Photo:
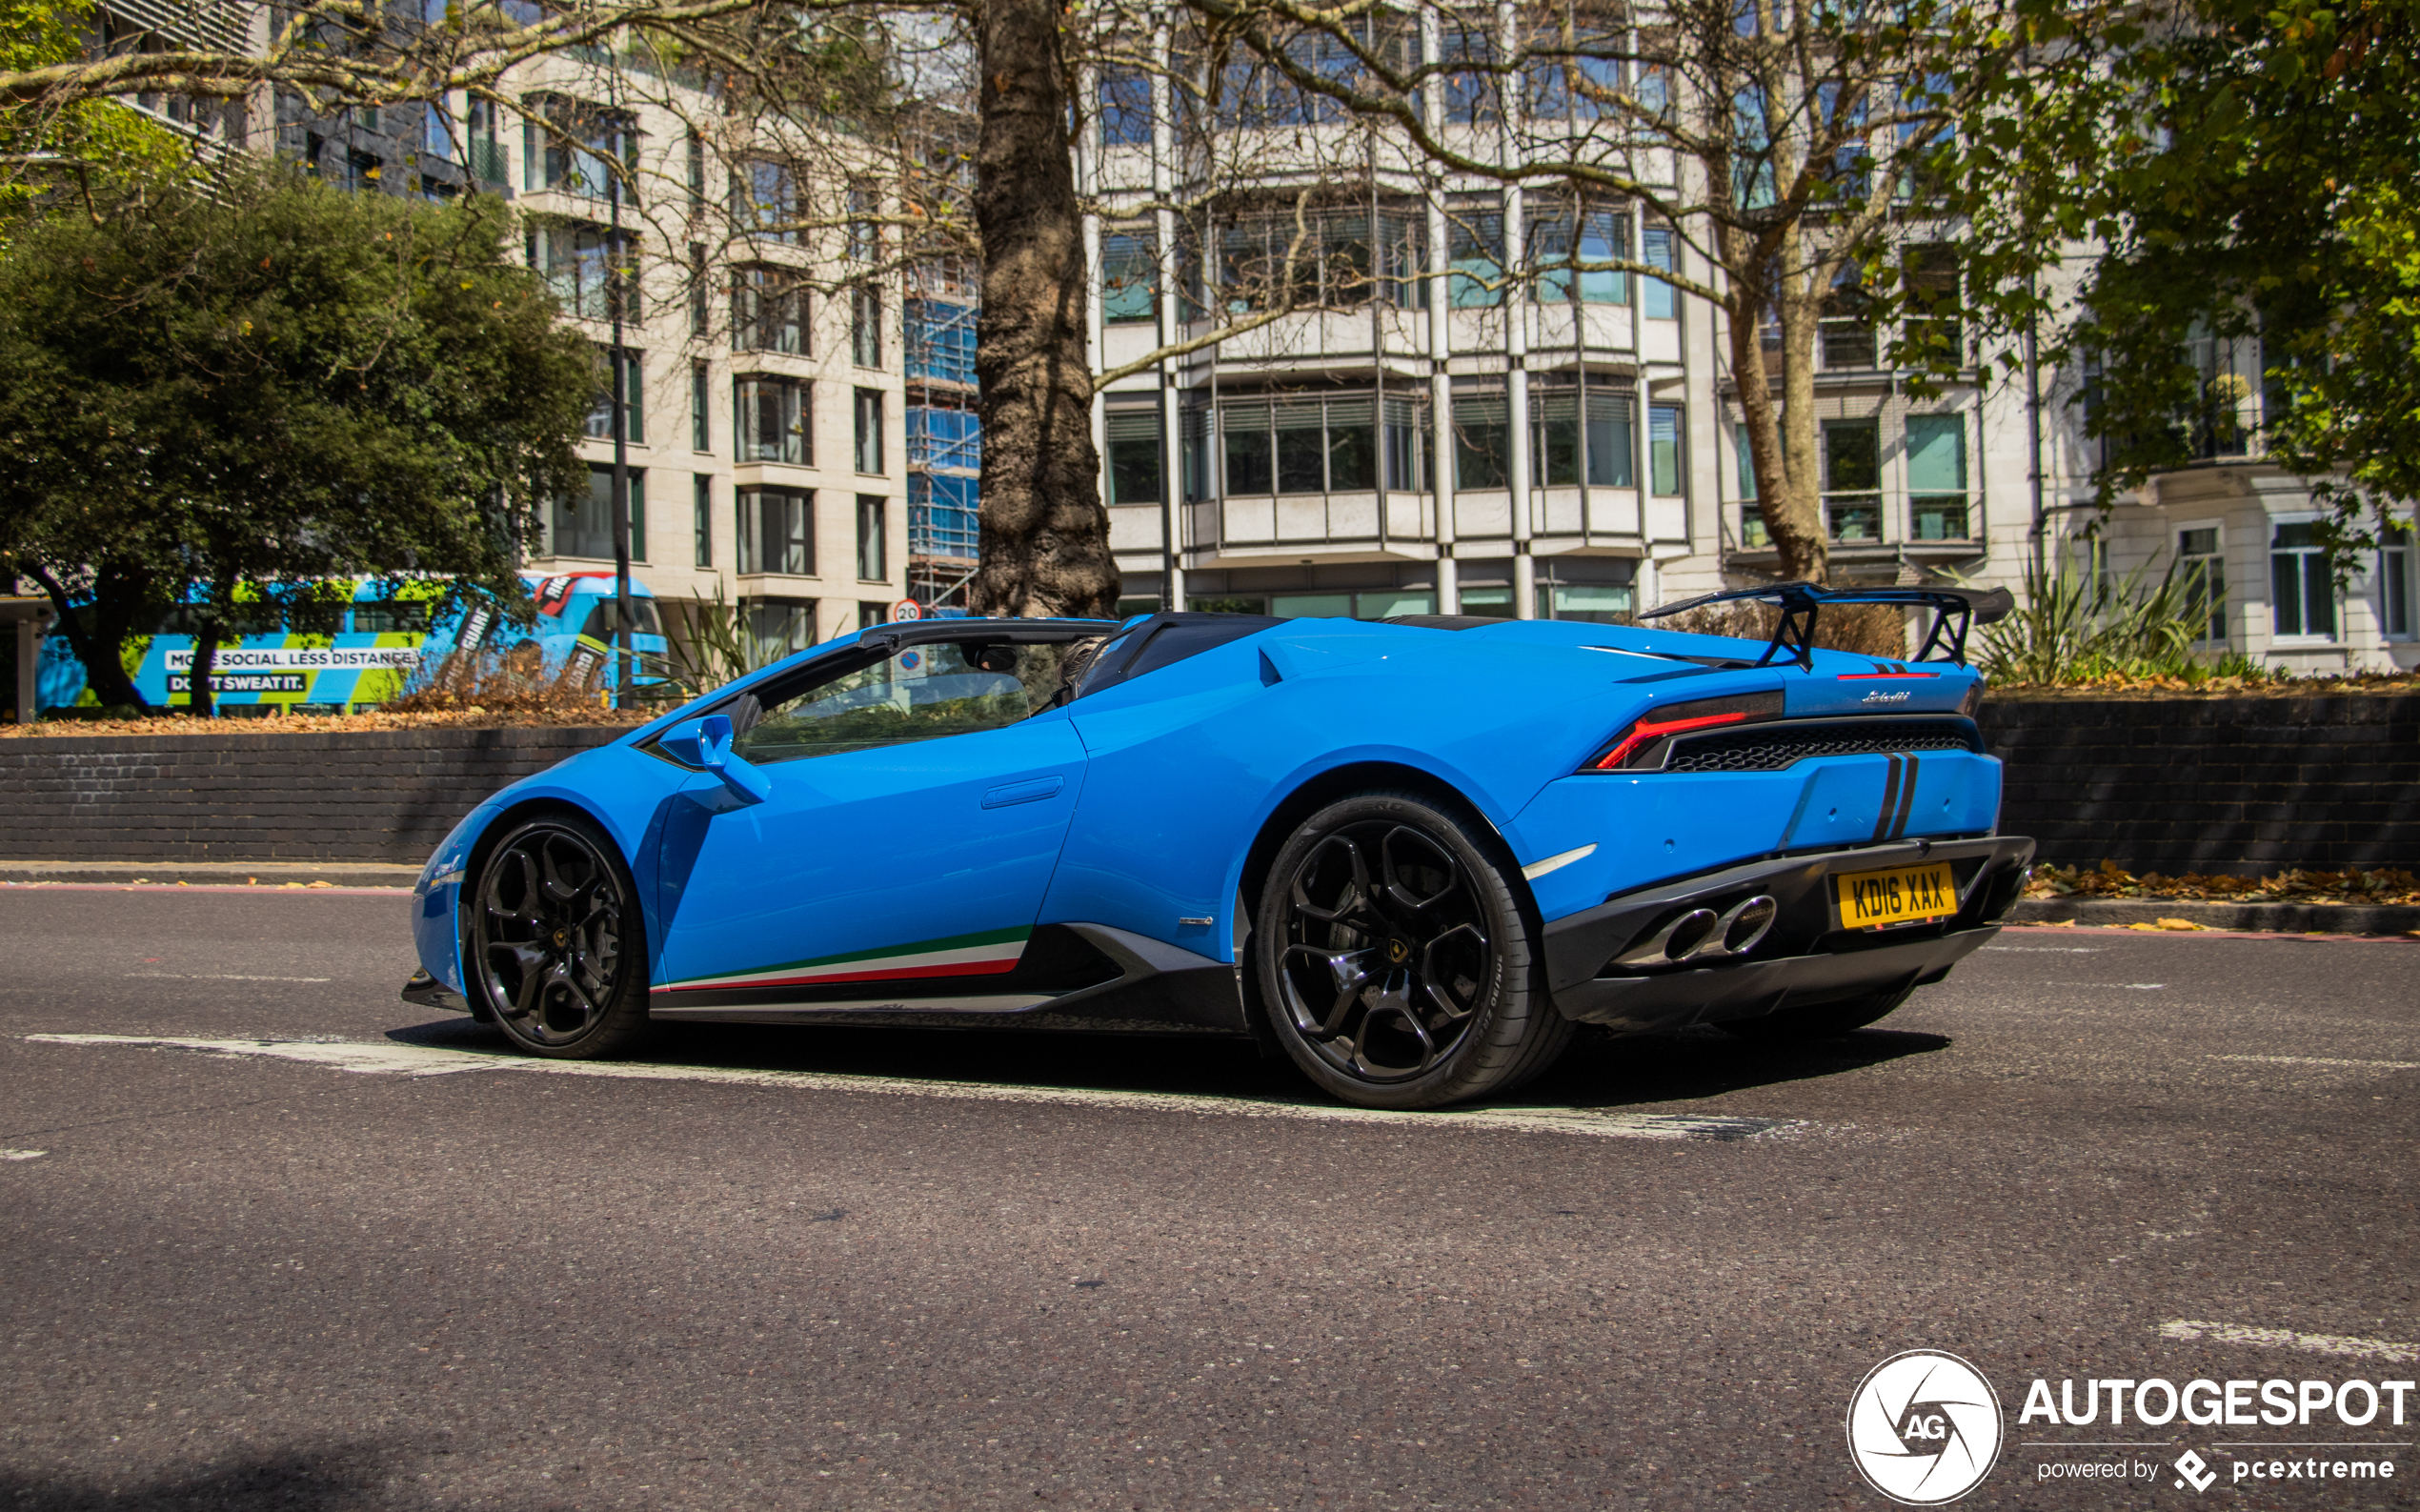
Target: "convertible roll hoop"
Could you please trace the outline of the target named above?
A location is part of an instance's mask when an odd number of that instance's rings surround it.
[[[1812,635],[1819,609],[1826,605],[1882,604],[1931,608],[1936,613],[1913,661],[1932,660],[1937,649],[1952,663],[1965,666],[1967,636],[1972,625],[1993,623],[2014,610],[2014,600],[2006,589],[1886,587],[1831,589],[1805,581],[1789,581],[1720,592],[1656,608],[1638,616],[1649,620],[1721,602],[1754,601],[1773,605],[1782,612],[1779,624],[1756,666],[1768,666],[1781,655],[1812,671]]]

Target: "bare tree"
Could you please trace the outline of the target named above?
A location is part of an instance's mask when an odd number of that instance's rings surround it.
[[[2056,254],[2052,239],[1993,216],[1996,175],[2008,167],[1991,129],[2085,58],[2069,42],[2097,13],[2000,0],[1970,8],[1885,0],[1663,0],[1632,8],[1592,0],[1471,6],[1284,0],[1185,0],[1210,75],[1233,71],[1236,56],[1281,81],[1295,99],[1293,143],[1258,147],[1260,169],[1317,173],[1301,146],[1336,139],[1341,120],[1365,125],[1375,154],[1428,175],[1431,193],[1563,187],[1580,203],[1633,208],[1688,255],[1650,259],[1646,246],[1585,246],[1584,235],[1528,236],[1429,273],[1503,288],[1602,272],[1658,279],[1719,310],[1762,514],[1786,575],[1824,579],[1828,556],[1813,375],[1824,333],[1863,333],[1921,389],[1977,368],[1976,336],[2038,306],[2029,275]]]

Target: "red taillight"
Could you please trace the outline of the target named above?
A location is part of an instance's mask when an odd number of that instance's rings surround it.
[[[1601,758],[1591,764],[1595,770],[1606,771],[1618,769],[1627,757],[1644,745],[1664,736],[1708,727],[1744,722],[1750,717],[1746,710],[1663,721],[1642,719],[1633,723],[1614,746]]]
[[[1681,702],[1651,710],[1623,728],[1583,770],[1602,772],[1619,771],[1666,737],[1700,730],[1777,718],[1783,714],[1784,697],[1780,690]]]

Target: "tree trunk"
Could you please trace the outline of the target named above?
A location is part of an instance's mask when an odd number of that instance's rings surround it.
[[[1779,300],[1783,399],[1779,427],[1786,479],[1788,535],[1774,530],[1784,577],[1825,583],[1828,577],[1828,531],[1821,497],[1822,476],[1813,385],[1814,347],[1818,327],[1815,298],[1784,284]]]
[[[1099,459],[1091,435],[1092,385],[1085,336],[1087,279],[1069,143],[1061,10],[1047,0],[989,0],[979,10],[981,73],[975,209],[983,245],[983,285],[976,362],[983,433],[979,554],[971,600],[979,614],[1023,617],[1115,615],[1119,585],[1099,486]]]
[[[1811,383],[1802,367],[1794,374],[1786,359],[1790,335],[1785,326],[1785,392],[1783,404],[1776,404],[1762,344],[1764,306],[1744,299],[1728,319],[1731,365],[1750,453],[1761,515],[1778,556],[1781,578],[1825,582],[1828,572],[1828,539],[1823,520],[1812,440],[1798,446],[1798,421],[1812,427]],[[1751,245],[1744,232],[1725,228],[1717,232],[1731,288],[1740,292],[1774,286],[1770,244]],[[1809,391],[1801,396],[1792,387],[1793,376]]]
[[[85,669],[87,684],[102,706],[131,707],[147,712],[150,707],[125,669],[120,650],[131,631],[134,617],[152,601],[148,578],[105,561],[97,573],[90,603],[79,610],[61,582],[44,569],[30,565],[27,569],[51,599],[56,613],[56,633],[63,634]]]
[[[206,621],[195,633],[189,680],[191,711],[197,717],[214,717],[214,695],[210,681],[221,635],[215,623]]]

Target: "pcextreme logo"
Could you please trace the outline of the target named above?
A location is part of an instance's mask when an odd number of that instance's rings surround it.
[[[1932,1506],[1953,1502],[1977,1486],[1994,1464],[2002,1443],[2002,1415],[1995,1393],[1977,1370],[1959,1357],[1932,1350],[1912,1350],[1889,1358],[1867,1374],[1852,1397],[1846,1423],[1850,1452],[1862,1475],[1878,1492],[1905,1505]]]

